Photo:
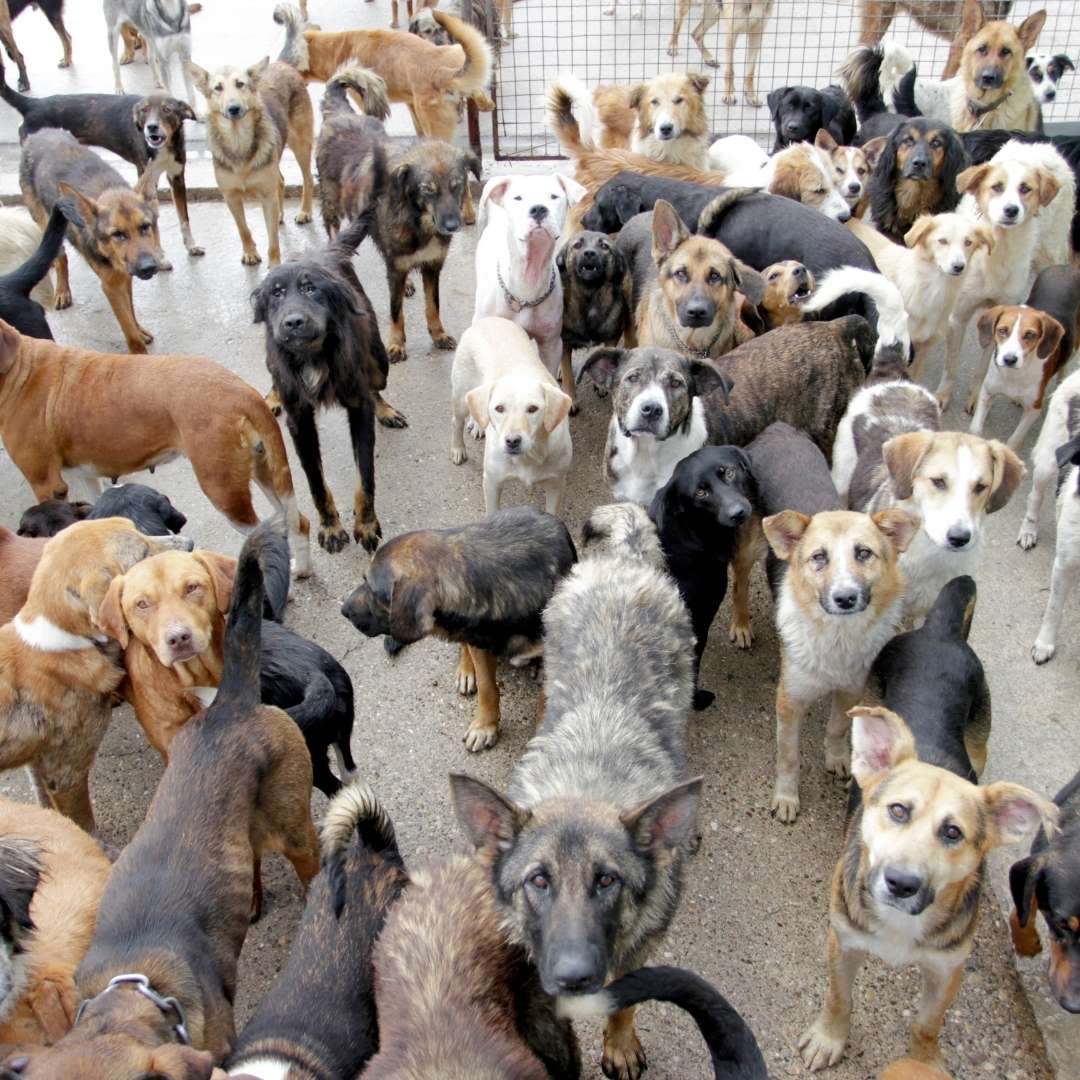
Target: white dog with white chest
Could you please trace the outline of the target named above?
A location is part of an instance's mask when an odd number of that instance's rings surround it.
[[[545,491],[547,512],[557,516],[562,512],[567,476],[573,457],[568,415],[572,399],[559,389],[554,377],[541,361],[537,346],[522,327],[504,318],[490,317],[478,319],[463,333],[455,355],[451,378],[453,408],[450,459],[456,465],[468,459],[463,436],[466,418],[471,415],[479,435],[486,435],[483,475],[485,513],[498,509],[502,487],[507,479],[517,479],[529,487],[540,485]]]
[[[555,265],[556,249],[569,209],[585,195],[586,189],[574,180],[558,174],[492,177],[486,184],[479,205],[480,218],[488,217],[476,248],[476,296],[473,322],[487,316],[499,316],[518,324],[536,341],[541,359],[553,376],[558,373],[562,355],[562,324],[563,302],[561,279]]]

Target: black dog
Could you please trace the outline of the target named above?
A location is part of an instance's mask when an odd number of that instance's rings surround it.
[[[695,638],[695,689],[693,703],[695,711],[709,707],[716,695],[697,686],[701,659],[707,643],[710,626],[727,592],[728,566],[736,551],[738,529],[749,521],[753,511],[754,489],[750,460],[743,450],[729,446],[706,446],[683,458],[676,466],[669,482],[655,494],[649,509],[671,573],[690,612]]]
[[[186,517],[175,508],[167,496],[146,485],[135,483],[126,483],[106,489],[92,505],[84,502],[70,503],[54,500],[48,500],[26,510],[20,519],[18,535],[32,537],[51,537],[77,521],[110,517],[123,517],[132,521],[143,534],[153,536],[181,533],[187,521]]]
[[[388,378],[389,362],[373,308],[352,267],[351,259],[368,230],[372,219],[370,211],[360,216],[322,252],[274,268],[252,295],[255,322],[266,324],[266,361],[320,519],[319,544],[331,554],[345,549],[349,540],[324,479],[315,414],[316,408],[340,405],[347,410],[353,452],[359,474],[355,497],[354,539],[370,552],[377,548],[382,531],[375,512],[374,444],[376,415],[384,426],[405,427],[405,418],[380,398]]]
[[[20,266],[13,271],[0,277],[0,318],[26,336],[49,340],[53,338],[43,307],[29,294],[45,276],[62,249],[69,217],[79,215],[65,200],[64,205],[54,206],[37,250]]]
[[[63,12],[65,0],[6,0],[11,20],[15,20],[24,11],[31,6],[39,10],[47,19],[59,38],[62,46],[63,56],[57,67],[63,68],[70,67],[72,60],[72,41],[64,23]]]
[[[822,90],[804,86],[774,88],[766,97],[776,134],[773,153],[793,143],[814,140],[819,129],[824,129],[841,145],[850,145],[856,133],[856,116],[850,101],[841,87],[831,84]]]

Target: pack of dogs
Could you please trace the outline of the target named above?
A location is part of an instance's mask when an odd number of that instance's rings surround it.
[[[322,31],[303,4],[274,7],[281,54],[209,70],[194,63],[187,0],[102,0],[117,93],[34,97],[10,24],[28,4],[0,0],[0,37],[20,76],[0,96],[20,117],[22,210],[0,213],[0,439],[37,502],[0,533],[0,769],[27,768],[40,808],[0,798],[0,1080],[72,1077],[244,1080],[467,1077],[574,1080],[585,1068],[573,1021],[602,1019],[601,1071],[612,1080],[638,1080],[648,1066],[634,1011],[657,1000],[684,1010],[702,1034],[716,1079],[768,1080],[757,1036],[723,994],[689,969],[651,965],[673,921],[699,845],[698,804],[714,778],[690,750],[693,717],[724,702],[702,663],[730,585],[729,644],[752,649],[751,576],[763,562],[777,638],[775,775],[762,796],[778,826],[800,815],[801,727],[825,699],[824,769],[849,784],[844,835],[828,898],[825,1001],[797,1044],[810,1072],[836,1065],[847,1052],[858,970],[865,956],[920,969],[923,987],[904,1060],[865,1066],[885,1080],[948,1078],[939,1035],[970,962],[991,850],[1030,845],[1008,872],[1015,951],[1049,954],[1048,988],[1064,1010],[1080,1013],[1080,773],[1053,799],[1007,779],[982,784],[991,733],[990,683],[970,640],[980,566],[997,518],[1025,483],[1024,444],[1038,424],[1019,548],[1036,546],[1047,490],[1057,492],[1053,578],[1031,660],[1049,663],[1080,563],[1080,338],[1080,139],[1043,134],[1042,111],[1074,64],[1064,53],[1036,51],[1046,11],[1010,22],[1011,0],[861,0],[859,42],[832,85],[771,87],[772,151],[711,125],[704,72],[661,73],[640,83],[589,85],[569,71],[549,81],[545,117],[570,162],[567,170],[483,176],[479,157],[451,143],[465,106],[487,109],[500,48],[514,37],[511,0],[470,0],[458,16],[406,0],[407,31],[391,28]],[[305,476],[324,553],[364,548],[368,572],[340,603],[341,616],[393,657],[431,636],[458,645],[452,690],[476,702],[462,739],[467,754],[496,746],[502,720],[499,662],[543,671],[535,732],[501,788],[455,767],[448,790],[466,850],[405,862],[389,815],[354,757],[356,689],[342,660],[286,626],[289,596],[315,570],[279,417]],[[136,318],[132,283],[172,269],[159,237],[158,182],[166,176],[186,252],[197,258],[185,186],[185,123],[199,120],[247,268],[261,263],[244,203],[262,206],[268,267],[250,291],[252,322],[263,327],[269,396],[209,358],[147,353],[155,338]],[[375,502],[376,439],[408,422],[382,395],[407,354],[404,310],[419,276],[431,347],[448,352],[449,460],[482,477],[483,518],[384,537]],[[165,769],[139,830],[119,854],[100,843],[89,778],[116,704],[126,703]],[[262,856],[285,855],[307,895],[288,960],[239,1033],[234,1015],[239,956],[250,924],[263,913]],[[705,35],[724,24],[724,104],[735,104],[734,48],[745,37],[744,103],[760,107],[756,69],[774,2],[706,4],[690,34],[706,67],[719,68]],[[128,352],[101,354],[53,339],[45,309],[72,306],[66,244],[97,274]],[[611,403],[602,466],[612,501],[588,509],[580,536],[565,523],[582,380]],[[195,547],[185,513],[154,488],[125,478],[185,458],[207,499],[244,538],[238,557]],[[444,327],[439,281],[456,235],[477,226],[473,319],[457,339]],[[342,408],[357,477],[350,531],[327,484],[317,414]],[[315,218],[316,183],[326,241],[282,262],[285,151],[303,175],[297,225]],[[952,45],[941,79],[922,74],[886,31],[900,11]],[[984,355],[967,403],[969,431],[949,424],[964,338],[972,330]],[[389,311],[377,310],[352,262],[367,241],[385,265]],[[142,49],[158,90],[124,95],[120,66]],[[983,436],[995,398],[1021,407],[1008,442]],[[507,481],[543,490],[545,510],[505,503]],[[37,0],[43,12],[72,60],[61,0]],[[416,138],[388,135],[390,105],[407,106]],[[667,53],[676,56],[692,0],[677,0]],[[319,830],[311,813],[312,788],[330,799]],[[935,390],[921,382],[940,345],[944,353]],[[135,166],[131,185],[93,147]],[[172,97],[169,68],[179,67],[187,98]],[[273,510],[259,521],[252,481]],[[322,84],[318,124],[308,84]]]

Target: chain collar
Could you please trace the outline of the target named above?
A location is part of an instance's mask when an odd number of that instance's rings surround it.
[[[496,266],[497,281],[500,286],[507,304],[513,312],[517,313],[525,309],[537,307],[550,297],[555,287],[557,279],[557,273],[553,266],[550,280],[547,290],[538,298],[531,300],[522,300],[516,297],[511,293],[503,279],[500,268],[497,261]]]
[[[669,335],[677,350],[687,356],[701,360],[709,359],[711,351],[724,332],[722,327],[705,348],[695,348],[685,343],[680,337],[666,310],[662,310],[665,325]]]
[[[165,1017],[175,1016],[177,1022],[173,1024],[171,1030],[179,1042],[184,1045],[191,1045],[184,1008],[176,997],[163,997],[154,990],[147,976],[135,973],[114,976],[103,991],[91,998],[81,1002],[76,1013],[73,1026],[78,1025],[87,1007],[108,993],[123,986],[130,986],[151,1001]]]

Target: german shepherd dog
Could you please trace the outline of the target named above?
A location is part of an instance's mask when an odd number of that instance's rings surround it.
[[[364,69],[346,68],[329,79],[322,104],[323,122],[315,152],[320,179],[323,220],[329,235],[334,235],[343,217],[354,217],[369,203],[376,208],[371,237],[385,262],[390,296],[391,329],[388,350],[391,363],[406,359],[403,304],[409,271],[419,267],[423,282],[427,327],[436,349],[453,351],[457,344],[441,323],[439,285],[441,271],[453,238],[462,225],[475,221],[467,173],[481,177],[481,162],[472,152],[457,149],[438,138],[418,138],[401,147],[389,140],[380,118],[388,113],[383,81]],[[368,117],[358,117],[353,111],[345,94],[348,87],[362,94]],[[383,179],[373,185],[375,175]]]
[[[28,136],[23,142],[19,184],[26,204],[37,223],[45,229],[51,211],[60,201],[75,208],[69,217],[68,238],[101,280],[102,289],[120,325],[129,353],[145,353],[154,336],[140,326],[134,313],[131,276],[147,281],[160,270],[156,199],[144,175],[132,190],[117,172],[65,131],[49,129]],[[57,260],[56,308],[69,308],[72,302],[66,254],[62,251]]]
[[[962,713],[914,712],[910,724],[887,708],[853,708],[851,769],[855,782],[843,853],[834,870],[830,902],[827,959],[829,986],[821,1013],[799,1040],[803,1061],[812,1072],[836,1064],[843,1056],[849,1033],[853,985],[864,956],[872,952],[893,967],[917,963],[923,976],[923,996],[911,1027],[911,1058],[935,1066],[941,1065],[938,1037],[944,1016],[960,987],[976,930],[986,855],[996,847],[1029,839],[1041,825],[1052,832],[1058,820],[1058,807],[1030,790],[1007,781],[977,787],[964,738],[972,738],[971,723]]]
[[[464,831],[489,866],[497,903],[512,942],[525,946],[546,993],[555,996],[594,995],[607,981],[639,966],[670,925],[680,897],[685,850],[692,837],[701,778],[687,778],[686,729],[693,688],[693,634],[689,615],[672,578],[630,553],[589,557],[572,570],[544,611],[546,704],[542,723],[514,770],[506,797],[467,775],[451,775],[452,797]],[[634,1030],[632,1007],[607,1018],[602,1064],[605,1075],[621,1080],[636,1080],[645,1067],[644,1052]]]
[[[304,81],[290,65],[264,59],[245,70],[226,66],[212,74],[194,63],[186,65],[207,102],[207,143],[213,159],[215,178],[237,226],[243,246],[242,264],[257,265],[261,260],[245,221],[244,197],[253,196],[262,205],[268,240],[268,257],[270,268],[280,264],[279,225],[283,218],[284,181],[280,171],[280,161],[286,145],[293,152],[302,173],[303,185],[300,211],[295,219],[298,225],[312,221],[313,182],[311,160],[314,131],[314,113]]]
[[[350,541],[324,479],[315,414],[317,409],[338,404],[346,409],[359,480],[355,495],[354,540],[371,553],[377,548],[382,531],[375,510],[374,444],[376,415],[384,426],[405,427],[405,418],[381,398],[380,391],[386,387],[389,363],[379,332],[374,310],[350,262],[370,225],[373,211],[368,210],[322,252],[274,268],[252,295],[255,322],[266,324],[266,360],[275,390],[285,410],[289,430],[307,478],[320,521],[318,536],[320,545],[332,555],[344,549]]]

